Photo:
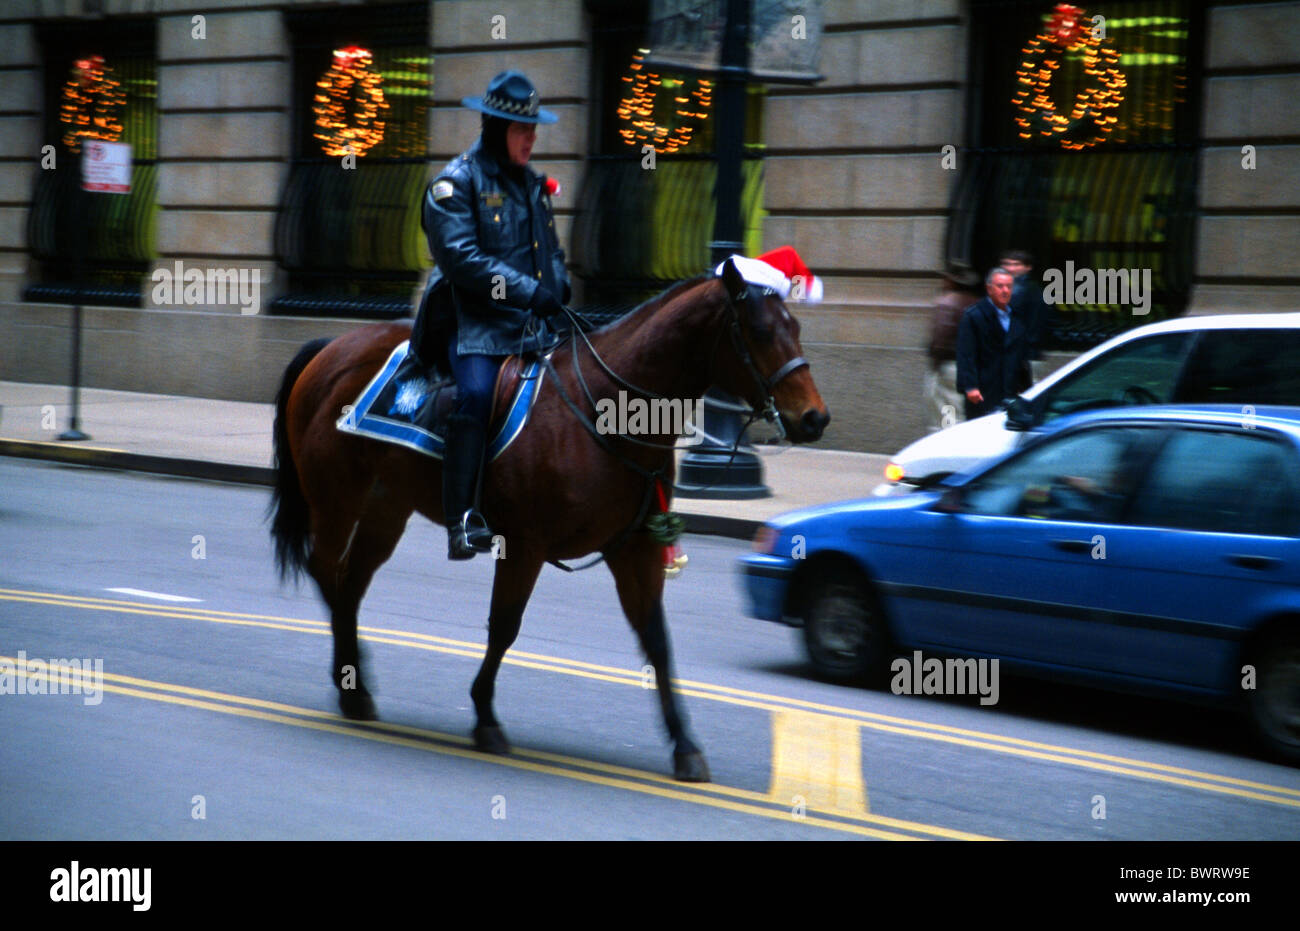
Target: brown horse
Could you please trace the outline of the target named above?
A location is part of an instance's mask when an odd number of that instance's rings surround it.
[[[675,434],[601,437],[593,428],[595,402],[635,385],[645,397],[662,396],[688,403],[714,385],[749,401],[756,411],[774,410],[792,441],[818,440],[830,418],[800,352],[798,324],[776,293],[746,283],[728,260],[721,278],[708,276],[677,284],[616,323],[555,351],[524,431],[486,470],[481,504],[492,529],[505,537],[507,557],[496,561],[486,654],[471,690],[478,720],[473,734],[479,750],[505,754],[510,748],[492,710],[495,676],[519,630],[525,607],[544,563],[602,552],[614,577],[621,606],[654,669],[665,722],[674,745],[674,777],[689,781],[709,781],[708,765],[687,729],[672,690],[670,654],[661,599],[664,577],[662,544],[640,527],[657,473],[671,490]],[[277,465],[272,530],[281,575],[310,573],[330,609],[334,641],[332,673],[344,716],[373,719],[374,706],[362,678],[357,638],[358,608],[374,573],[391,556],[413,510],[442,525],[441,474],[437,462],[405,448],[336,430],[335,423],[410,331],[408,322],[371,325],[331,341],[319,340],[304,346],[287,368],[277,397],[274,436]]]

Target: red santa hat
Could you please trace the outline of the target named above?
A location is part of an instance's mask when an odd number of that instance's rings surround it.
[[[732,256],[733,262],[746,281],[776,290],[784,300],[792,296],[797,300],[817,302],[823,298],[823,284],[821,279],[814,276],[793,247],[786,245],[762,254],[756,260],[740,256]],[[721,274],[721,264],[716,273]]]

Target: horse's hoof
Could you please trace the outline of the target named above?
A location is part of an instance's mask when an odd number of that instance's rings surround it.
[[[374,702],[368,693],[351,690],[340,691],[339,700],[340,709],[343,716],[351,720],[369,721],[378,719]]]
[[[476,749],[482,752],[500,755],[509,754],[511,748],[500,726],[492,726],[476,726],[473,732],[473,737]]]
[[[674,778],[679,781],[692,782],[711,782],[709,767],[702,752],[695,751],[687,753],[674,753]]]

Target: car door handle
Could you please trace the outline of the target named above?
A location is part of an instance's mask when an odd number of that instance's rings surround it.
[[[1276,557],[1247,554],[1230,554],[1225,557],[1231,564],[1250,569],[1271,569],[1276,568],[1282,563],[1280,559]]]
[[[1053,546],[1064,551],[1081,553],[1090,551],[1094,544],[1088,540],[1062,539],[1054,539],[1050,541]]]

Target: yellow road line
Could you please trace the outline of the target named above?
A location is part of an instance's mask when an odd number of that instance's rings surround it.
[[[0,601],[18,601],[56,606],[181,619],[198,620],[230,624],[236,626],[259,627],[325,635],[330,633],[327,625],[320,625],[320,629],[294,624],[274,624],[261,621],[241,620],[234,618],[216,618],[199,613],[191,609],[168,609],[154,604],[136,603],[138,607],[122,607],[118,605],[132,603],[101,603],[70,601],[55,597],[38,598],[10,595],[0,592]]]
[[[773,712],[805,708],[851,719],[863,727],[887,733],[915,737],[1043,761],[1057,763],[1300,808],[1300,790],[1152,762],[967,729],[688,680],[673,679],[681,695]],[[153,604],[0,589],[0,599],[79,608],[112,611],[320,634],[330,632],[326,623],[304,619],[274,618],[288,623],[240,619],[273,617],[193,609],[167,609]],[[504,664],[645,688],[640,672],[512,650]],[[470,642],[384,628],[359,627],[360,631],[384,631],[397,637],[362,636],[364,640],[480,659],[484,647]],[[609,670],[609,675],[594,670]]]
[[[925,839],[889,831],[812,816],[793,817],[787,812],[706,795],[712,787],[704,783],[695,792],[654,784],[657,780],[637,782],[506,756],[487,755],[467,748],[431,744],[426,740],[386,733],[380,729],[314,720],[156,691],[104,683],[103,690],[112,693],[324,732],[349,736],[547,775],[755,816],[885,840],[910,840]],[[301,712],[311,718],[321,714],[310,709],[293,709],[294,714]],[[918,824],[915,830],[935,834],[935,828]],[[430,732],[422,732],[432,739],[442,740],[446,737]],[[993,840],[977,835],[965,835],[971,839]],[[43,673],[36,673],[33,678],[50,678]],[[584,761],[576,761],[581,767],[592,765]],[[653,777],[650,773],[636,773],[640,777]],[[171,689],[169,685],[158,683],[158,688]],[[11,662],[12,657],[0,657]]]
[[[81,451],[122,453],[127,451],[122,449],[92,446],[70,446],[65,442],[23,439],[14,437],[0,437],[0,442],[11,442],[29,445],[49,447],[65,451]]]
[[[860,728],[856,723],[841,717],[796,711],[775,711],[772,715],[772,774],[770,796],[774,802],[855,814],[869,810],[862,774]]]
[[[204,707],[212,703],[234,704],[304,718],[343,723],[344,730],[362,729],[454,744],[468,748],[472,744],[469,738],[391,722],[346,722],[336,714],[259,699],[105,672],[102,679],[115,685],[106,685],[104,690],[140,697],[177,693],[172,698],[191,697],[208,700],[196,702],[194,707]],[[662,774],[547,752],[515,747],[511,755],[571,768],[576,767],[623,778],[646,781],[681,789],[682,783]],[[876,815],[828,810],[809,804],[806,809],[837,817],[850,817],[863,822],[951,840],[991,840],[995,838],[922,823]],[[692,790],[769,806],[773,803],[770,795],[715,783],[693,785]],[[31,677],[52,680],[58,676],[39,672]],[[469,758],[488,760],[495,759],[473,751]],[[73,682],[78,682],[78,672],[74,669],[66,671]],[[0,662],[18,662],[12,657],[0,656]],[[83,670],[81,675],[87,677],[92,674]]]

